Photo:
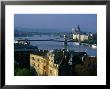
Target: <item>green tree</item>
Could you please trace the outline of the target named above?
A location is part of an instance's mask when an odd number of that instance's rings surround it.
[[[88,58],[82,63],[84,64],[76,64],[74,70],[75,68],[74,72],[75,70],[76,75],[83,76],[96,76],[97,74],[97,59],[96,58],[92,59],[93,58]]]
[[[25,68],[21,69],[19,68],[14,71],[16,71],[15,75],[18,76],[31,76],[32,75],[30,70],[29,70]]]

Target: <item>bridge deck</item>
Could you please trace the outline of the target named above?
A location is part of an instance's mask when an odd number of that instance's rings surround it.
[[[49,40],[16,40],[19,41],[49,41],[62,42],[66,42],[64,41],[51,39]],[[72,40],[67,40],[67,42],[75,42]]]

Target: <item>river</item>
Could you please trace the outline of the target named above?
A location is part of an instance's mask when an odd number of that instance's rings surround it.
[[[63,49],[63,42],[59,42],[49,41],[31,41],[31,45],[36,46],[40,49],[42,49],[45,50],[43,49],[48,50],[59,49]],[[97,49],[94,49],[86,45],[77,45],[73,42],[68,42],[68,46],[66,47],[70,50],[79,51],[86,51],[88,55],[93,56],[97,56]],[[51,39],[64,40],[63,38],[58,37],[51,35],[33,35],[35,36],[27,37],[15,37],[15,40],[22,39],[37,40],[44,40]]]

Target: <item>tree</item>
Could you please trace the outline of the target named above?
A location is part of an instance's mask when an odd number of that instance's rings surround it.
[[[86,60],[82,63],[84,64],[76,64],[74,68],[74,70],[76,74],[76,75],[83,76],[96,76],[97,74],[97,62],[96,58],[86,58]]]
[[[32,75],[30,71],[31,70],[29,70],[25,68],[21,69],[19,67],[16,71],[15,75],[18,76],[31,76]]]

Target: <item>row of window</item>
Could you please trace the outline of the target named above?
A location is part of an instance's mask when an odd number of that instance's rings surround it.
[[[46,66],[43,66],[43,70],[46,70]],[[52,70],[49,70],[49,73],[52,74]],[[32,59],[33,60],[35,61],[35,58],[33,56]],[[40,64],[38,64],[37,66],[39,69],[40,65]],[[35,66],[35,63],[31,64],[34,66]],[[54,61],[50,59],[51,63],[52,62]],[[40,59],[37,59],[38,63]],[[45,60],[44,61],[45,63]]]
[[[43,66],[43,70],[46,70],[46,66]],[[52,74],[52,70],[49,70],[49,73]],[[33,63],[32,64],[35,68],[35,63]],[[39,65],[38,63],[37,67],[41,66]]]
[[[32,59],[33,60],[35,61],[35,58],[33,56]],[[37,59],[38,63],[40,59]],[[46,62],[44,59],[43,62]]]
[[[35,58],[33,56],[32,59],[33,60],[35,61]],[[55,61],[51,59],[49,61],[53,62]],[[39,59],[36,60],[39,62]],[[44,59],[43,62],[46,62]]]

